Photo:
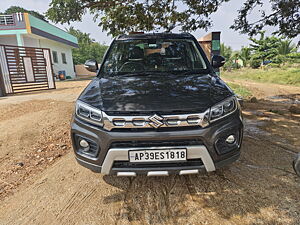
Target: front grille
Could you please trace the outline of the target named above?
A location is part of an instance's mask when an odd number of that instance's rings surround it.
[[[165,129],[167,130],[181,128],[197,128],[206,127],[208,124],[209,110],[205,110],[207,111],[201,113],[177,114],[165,114],[163,115],[154,113],[146,115],[144,113],[138,114],[133,114],[129,113],[129,115],[124,115],[124,113],[116,113],[110,116],[111,112],[103,112],[104,129],[111,131],[132,131],[131,129],[146,129],[150,130],[157,129],[161,129],[159,130]]]
[[[161,162],[143,163],[133,163],[126,161],[115,161],[113,165],[113,169],[117,169],[126,168],[130,169],[131,168],[150,168],[148,169],[155,168],[163,168],[182,167],[199,167],[203,165],[203,163],[201,159],[190,159],[184,162]]]
[[[148,131],[157,132],[176,131],[184,131],[200,129],[202,128],[198,126],[191,126],[189,127],[169,127],[151,128],[115,128],[111,130],[114,132],[150,132]]]
[[[147,147],[161,147],[184,146],[199,145],[203,145],[203,142],[199,139],[185,139],[179,140],[175,139],[177,140],[161,140],[141,141],[127,141],[113,142],[110,147],[111,148],[128,148],[133,147],[131,148],[138,147],[142,147],[140,148]]]

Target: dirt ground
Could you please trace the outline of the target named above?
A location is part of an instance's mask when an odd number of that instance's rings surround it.
[[[244,102],[245,135],[240,159],[229,167],[216,172],[185,176],[153,177],[119,178],[112,176],[104,176],[89,171],[76,163],[72,151],[69,136],[69,124],[75,100],[88,81],[57,82],[58,89],[40,93],[26,94],[0,98],[0,225],[9,224],[114,224],[249,224],[300,224],[300,179],[292,169],[292,160],[300,149],[300,115],[291,114],[288,109],[291,104],[299,104],[300,88],[252,83],[244,83],[259,99],[257,103]]]

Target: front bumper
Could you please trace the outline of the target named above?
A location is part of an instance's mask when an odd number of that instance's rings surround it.
[[[169,131],[164,131],[160,132],[156,131],[124,132],[106,131],[86,123],[74,118],[71,125],[71,134],[75,155],[78,163],[85,167],[90,169],[95,172],[100,172],[104,174],[115,174],[121,176],[134,176],[138,174],[145,174],[149,176],[168,175],[172,173],[182,174],[192,174],[204,170],[209,172],[229,164],[238,159],[240,153],[240,149],[243,133],[243,125],[240,113],[241,112],[237,111],[231,115],[216,122],[205,128],[187,130]],[[187,148],[187,163],[183,164],[177,163],[158,163],[154,165],[130,165],[128,157],[128,151],[142,149],[174,148]],[[79,150],[76,141],[76,136],[84,137],[97,144],[97,151],[95,156],[86,155]],[[228,151],[220,152],[216,145],[217,141],[228,135],[233,134],[238,134],[238,139],[234,146]],[[141,146],[125,146],[127,145],[116,146],[115,143],[152,143],[151,142],[159,143],[155,146],[145,146],[141,144]],[[171,146],[165,145],[166,141],[169,143],[176,142],[180,139],[184,143],[194,140],[190,144]]]

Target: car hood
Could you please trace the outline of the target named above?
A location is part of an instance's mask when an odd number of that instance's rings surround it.
[[[190,75],[178,76],[174,75],[166,76],[159,75],[147,76],[117,76],[109,78],[96,78],[88,85],[78,99],[106,112],[113,111],[132,111],[173,112],[202,112],[215,104],[234,94],[223,81],[218,77],[208,74],[206,75]]]

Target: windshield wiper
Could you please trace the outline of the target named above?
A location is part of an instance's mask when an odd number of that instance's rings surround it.
[[[143,76],[152,75],[150,76],[161,75],[167,76],[170,75],[174,76],[191,75],[197,75],[209,73],[207,69],[199,69],[197,70],[193,70],[175,71],[149,71],[131,72],[116,72],[110,75],[115,76],[123,76],[127,77],[134,76]]]
[[[120,76],[139,76],[154,75],[165,75],[169,73],[165,72],[151,71],[150,71],[143,71],[139,72],[133,72],[117,74]]]
[[[206,69],[199,69],[195,70],[186,70],[183,72],[179,74],[181,75],[195,75],[204,74],[208,73],[208,70]]]

